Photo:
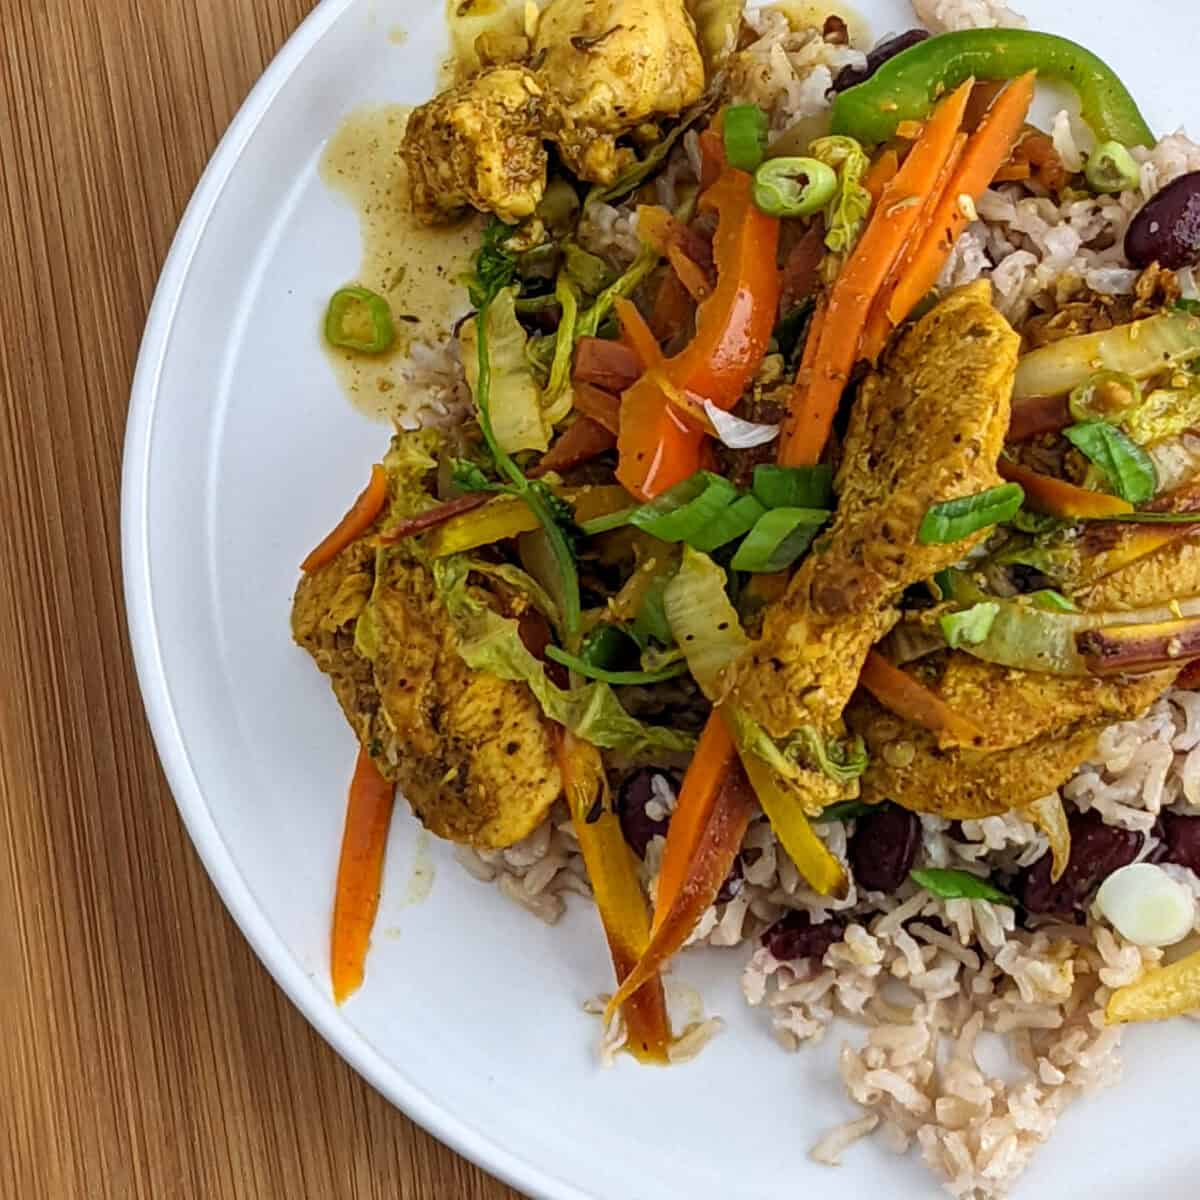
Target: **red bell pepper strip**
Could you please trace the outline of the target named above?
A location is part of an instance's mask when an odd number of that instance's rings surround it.
[[[696,335],[679,355],[665,361],[664,375],[673,386],[727,410],[739,400],[763,361],[776,318],[780,289],[777,259],[779,221],[762,213],[752,201],[751,176],[730,167],[700,199],[700,208],[719,214],[714,244],[717,283],[712,295],[698,308]],[[617,476],[630,492],[642,499],[652,498],[694,473],[700,467],[704,435],[679,419],[661,386],[645,375],[623,395]]]

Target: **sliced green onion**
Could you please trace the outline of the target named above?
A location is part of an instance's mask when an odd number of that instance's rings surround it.
[[[1016,906],[1016,901],[1006,893],[996,888],[986,880],[963,870],[928,868],[912,870],[910,875],[914,882],[937,897],[944,899],[980,899],[1009,906]]]
[[[731,562],[733,570],[757,573],[774,573],[787,569],[807,550],[831,514],[827,509],[779,508],[767,512],[745,538]]]
[[[1146,501],[1154,495],[1158,485],[1157,471],[1148,454],[1114,426],[1104,421],[1089,421],[1066,428],[1063,435],[1099,469],[1117,495],[1134,504]]]
[[[814,158],[800,157],[786,157],[767,160],[754,173],[753,198],[758,208],[768,215],[783,218],[808,216],[822,209],[837,192],[837,176],[833,168]]]
[[[753,495],[766,509],[785,508],[829,508],[833,502],[832,467],[824,464],[804,467],[789,467],[764,464],[755,467],[752,488]]]
[[[395,330],[389,306],[385,298],[366,288],[358,286],[349,286],[337,290],[330,299],[325,318],[324,329],[326,340],[335,347],[371,355],[384,353],[394,344]]]
[[[1101,193],[1116,193],[1137,188],[1140,183],[1140,168],[1128,149],[1119,142],[1110,141],[1099,144],[1089,157],[1085,165],[1085,177],[1092,190]]]
[[[715,517],[707,527],[687,539],[688,544],[697,550],[710,552],[748,533],[767,510],[753,495],[743,495]]]
[[[1076,422],[1102,420],[1117,423],[1137,410],[1142,401],[1141,387],[1137,380],[1127,373],[1110,370],[1100,370],[1071,391],[1068,404],[1071,415]]]
[[[590,664],[580,657],[568,653],[554,646],[548,646],[545,652],[547,657],[583,677],[613,685],[653,685],[682,675],[688,671],[686,662],[678,662],[656,672],[607,670]]]
[[[1074,602],[1057,590],[1051,589],[1042,589],[1030,594],[1030,599],[1036,607],[1046,611],[1059,612],[1079,612],[1078,606]]]
[[[748,104],[730,106],[724,113],[724,147],[726,159],[731,166],[747,172],[753,172],[762,162],[767,148],[769,125],[767,114],[757,105]]]
[[[999,604],[994,602],[982,602],[962,611],[945,614],[938,620],[947,644],[951,649],[959,648],[965,645],[977,645],[985,640],[1000,610]]]
[[[1023,489],[1017,484],[1007,483],[981,492],[932,505],[927,511],[918,530],[918,541],[923,544],[946,544],[962,540],[982,529],[1012,519],[1025,499]]]
[[[593,536],[620,528],[628,525],[633,514],[637,512],[639,506],[632,506],[583,522],[579,527],[581,532],[586,536]]]
[[[692,537],[702,536],[709,526],[738,496],[736,487],[725,478],[706,471],[699,471],[630,514],[629,523],[664,541],[671,542],[690,541]]]
[[[619,627],[609,624],[602,624],[595,627],[583,640],[579,656],[587,665],[606,670],[619,670],[638,660],[639,652],[636,642]]]

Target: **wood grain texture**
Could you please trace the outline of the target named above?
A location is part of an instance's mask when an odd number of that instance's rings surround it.
[[[516,1196],[427,1137],[357,1078],[312,1031],[267,976],[224,911],[189,845],[158,767],[135,685],[124,629],[118,542],[120,460],[129,383],[152,288],[183,207],[217,139],[260,71],[311,6],[307,0],[0,0],[0,504],[0,1195],[28,1200],[304,1197],[496,1199]]]

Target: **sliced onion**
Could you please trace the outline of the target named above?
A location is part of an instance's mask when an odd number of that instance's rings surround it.
[[[1071,836],[1068,820],[1060,796],[1055,792],[1031,804],[1026,810],[1027,818],[1047,836],[1052,858],[1051,883],[1057,883],[1066,870],[1069,863],[1071,847]]]
[[[779,424],[763,424],[747,421],[721,409],[711,401],[705,400],[703,406],[705,412],[714,429],[719,440],[726,446],[732,449],[749,449],[770,443],[779,436],[780,428]]]

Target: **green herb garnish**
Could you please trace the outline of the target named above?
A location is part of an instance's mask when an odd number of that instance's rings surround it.
[[[992,885],[986,880],[963,870],[934,868],[912,870],[910,875],[914,882],[937,897],[944,899],[979,899],[1012,907],[1017,906],[1015,899]]]

